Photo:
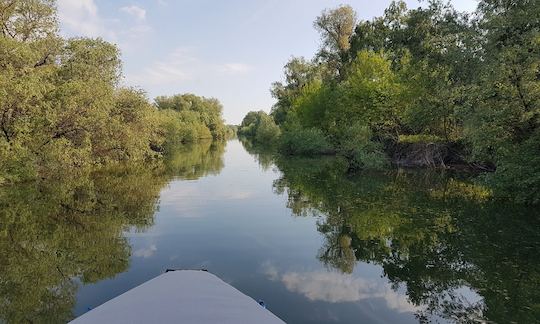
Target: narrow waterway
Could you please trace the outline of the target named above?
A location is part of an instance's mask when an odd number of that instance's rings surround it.
[[[540,237],[537,211],[517,206],[496,204],[487,200],[488,192],[465,177],[438,173],[403,171],[347,175],[339,159],[282,159],[236,140],[225,143],[203,143],[180,151],[162,168],[111,172],[67,183],[24,187],[1,193],[2,246],[0,292],[3,299],[0,316],[8,321],[56,322],[76,316],[158,275],[168,268],[207,269],[251,297],[264,300],[270,310],[288,323],[415,323],[428,320],[447,322],[484,319],[499,322],[534,322],[539,314]]]

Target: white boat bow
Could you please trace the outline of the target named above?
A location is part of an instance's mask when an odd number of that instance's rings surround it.
[[[178,270],[167,272],[134,288],[119,296],[93,309],[72,321],[73,324],[97,323],[195,323],[199,324],[214,323],[233,324],[245,323],[268,324],[280,324],[284,322],[253,299],[242,293],[216,276],[206,271],[192,270]]]

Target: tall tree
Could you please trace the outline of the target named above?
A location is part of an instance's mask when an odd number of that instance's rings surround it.
[[[350,47],[350,39],[353,34],[356,24],[356,14],[353,8],[348,5],[343,5],[333,9],[327,9],[323,11],[319,17],[317,17],[314,23],[314,27],[320,32],[322,44],[317,56],[321,59],[329,64],[331,68],[335,69],[338,76],[343,77],[343,65],[347,60]]]
[[[479,24],[484,36],[483,67],[480,72],[476,97],[468,119],[467,131],[476,154],[480,158],[494,162],[498,169],[489,179],[501,196],[513,196],[524,202],[533,203],[540,203],[540,45],[540,3],[536,1],[485,0],[479,3],[480,19]]]
[[[275,105],[272,108],[271,114],[277,125],[283,125],[295,99],[300,93],[303,88],[310,83],[316,80],[320,80],[325,72],[325,65],[322,65],[309,61],[302,57],[292,57],[284,67],[284,73],[285,83],[279,82],[274,82],[270,90],[272,95],[277,101]]]

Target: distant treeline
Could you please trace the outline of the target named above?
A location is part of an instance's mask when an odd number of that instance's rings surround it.
[[[65,39],[59,36],[55,0],[14,0],[0,2],[0,184],[59,175],[106,164],[125,161],[142,161],[159,159],[170,145],[192,142],[202,139],[223,139],[235,131],[226,127],[221,116],[223,106],[216,100],[188,94],[157,98],[154,104],[150,102],[143,91],[119,86],[121,75],[120,53],[117,47],[100,39],[79,38]]]
[[[384,168],[392,162],[403,166],[445,167],[458,164],[481,171],[493,171],[482,177],[496,195],[530,203],[540,203],[540,2],[531,0],[481,0],[475,13],[458,13],[451,5],[438,0],[427,1],[425,8],[407,9],[404,1],[395,1],[385,11],[384,15],[368,21],[357,21],[355,11],[347,5],[323,11],[313,24],[321,36],[321,47],[312,60],[294,56],[284,67],[284,82],[274,82],[271,91],[277,101],[269,115],[261,111],[249,113],[240,126],[239,133],[264,143],[276,143],[283,154],[308,155],[335,153],[345,156],[349,162],[349,170]]]

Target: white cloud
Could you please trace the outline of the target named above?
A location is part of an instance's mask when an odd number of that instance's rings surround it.
[[[173,83],[180,83],[197,79],[214,79],[227,76],[243,74],[253,69],[249,65],[241,63],[227,63],[223,64],[206,62],[198,57],[196,52],[193,48],[181,47],[173,50],[168,56],[161,60],[155,61],[151,64],[138,72],[127,74],[126,79],[127,83],[131,85],[146,87],[166,85]]]
[[[226,63],[221,66],[219,70],[222,72],[232,74],[242,74],[248,72],[252,70],[252,67],[246,64],[240,63]]]
[[[102,37],[113,41],[117,36],[110,29],[106,28],[104,20],[100,17],[97,6],[93,0],[58,0],[58,13],[63,32],[71,36]]]
[[[145,20],[146,18],[146,10],[140,7],[135,5],[130,5],[132,6],[125,6],[120,8],[121,11],[126,13],[130,15],[135,17],[140,20]]]
[[[136,257],[148,258],[152,256],[157,250],[157,248],[155,244],[153,244],[146,248],[137,249],[139,250],[134,251],[133,255]]]
[[[155,62],[148,67],[144,68],[140,73],[128,75],[126,76],[127,82],[138,85],[160,85],[185,81],[191,79],[192,75],[189,70],[189,66],[197,62],[190,49],[182,48],[177,48],[164,60]]]
[[[126,23],[117,18],[103,18],[95,1],[96,0],[58,0],[58,11],[62,34],[69,37],[77,36],[90,37],[101,37],[108,41],[118,44],[124,51],[144,46],[144,39],[153,29],[145,23],[146,12],[144,9],[136,6],[126,6],[119,9],[137,18],[130,23]]]

